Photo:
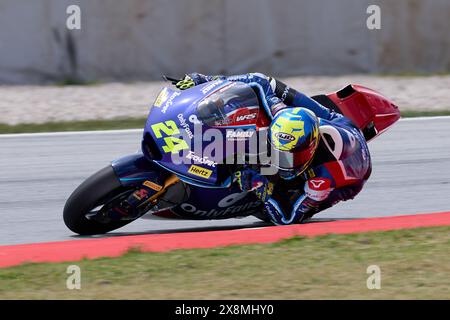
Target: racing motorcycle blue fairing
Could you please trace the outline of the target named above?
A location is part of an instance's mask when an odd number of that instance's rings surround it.
[[[185,219],[225,219],[256,214],[261,211],[262,204],[252,193],[246,192],[242,192],[236,184],[229,187],[221,187],[201,186],[197,184],[189,184],[189,195],[186,201],[170,209],[171,213],[176,215]],[[126,187],[140,187],[143,182],[147,181],[151,181],[162,185],[168,174],[158,165],[151,161],[148,161],[142,153],[136,153],[113,161],[112,166],[121,184]]]
[[[234,140],[235,137],[243,138],[251,136],[257,128],[257,121],[259,110],[259,99],[253,89],[247,84],[219,80],[182,91],[163,88],[150,109],[142,140],[142,152],[120,158],[112,162],[112,166],[122,186],[139,188],[146,180],[162,185],[169,174],[173,173],[189,187],[189,195],[188,200],[170,209],[172,212],[184,218],[201,219],[218,219],[249,215],[261,210],[261,203],[252,193],[242,192],[237,185],[231,185],[231,177],[220,173],[219,164],[204,154],[207,142],[203,141],[206,130],[213,129],[223,137],[223,149],[228,150],[225,146],[226,141]],[[215,98],[225,99],[224,105],[217,105]],[[233,155],[234,149],[224,153],[223,158]]]
[[[230,184],[230,180],[219,172],[218,163],[224,163],[226,158],[233,156],[234,149],[226,148],[225,143],[237,136],[245,138],[251,137],[255,133],[257,116],[259,111],[259,101],[255,92],[250,86],[243,83],[218,80],[181,91],[165,88],[160,92],[151,109],[145,126],[142,144],[143,155],[166,170],[174,173],[182,180],[191,184],[208,187],[222,187]],[[219,161],[215,161],[206,155],[208,134],[212,133],[212,129],[223,138],[222,149],[224,153]],[[212,142],[215,137],[209,137]]]
[[[112,161],[112,166],[117,177],[122,185],[126,187],[131,186],[137,187],[143,182],[147,180],[153,181],[163,175],[164,172],[161,172],[160,168],[154,163],[145,158],[143,154],[139,152],[134,154],[128,155]]]

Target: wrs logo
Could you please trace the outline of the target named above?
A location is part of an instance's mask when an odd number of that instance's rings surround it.
[[[251,120],[256,118],[256,113],[253,113],[251,114],[239,116],[236,118],[237,123],[238,122],[247,120]]]

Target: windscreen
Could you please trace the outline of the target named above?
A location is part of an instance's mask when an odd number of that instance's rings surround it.
[[[258,99],[252,88],[244,83],[234,82],[227,86],[208,96],[198,104],[197,111],[197,115],[200,120],[207,125],[212,126],[226,124],[230,116],[235,113],[236,109],[245,108],[259,107]]]

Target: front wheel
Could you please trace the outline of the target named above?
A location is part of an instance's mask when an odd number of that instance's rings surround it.
[[[107,223],[103,223],[92,219],[88,219],[88,216],[93,214],[99,208],[115,199],[128,197],[135,189],[131,187],[123,187],[116,176],[112,167],[108,166],[95,173],[81,184],[70,196],[65,205],[63,215],[64,221],[67,227],[72,231],[81,235],[87,235],[102,234],[119,228],[129,223],[134,220],[127,220],[111,221]]]

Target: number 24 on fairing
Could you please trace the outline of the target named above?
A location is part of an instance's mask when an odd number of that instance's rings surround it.
[[[177,135],[181,133],[180,132],[175,122],[171,120],[166,121],[158,123],[152,125],[151,127],[157,139],[158,138],[163,138],[163,133],[168,137],[164,137],[164,141],[167,145],[161,146],[166,153],[170,152],[175,153],[185,149],[189,149],[188,144],[184,140],[179,138],[173,137],[173,135]]]

